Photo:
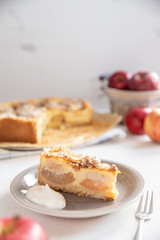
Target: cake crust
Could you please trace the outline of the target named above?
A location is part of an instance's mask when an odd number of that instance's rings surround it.
[[[0,119],[0,141],[6,141],[14,142],[12,141],[19,142],[28,142],[33,143],[38,142],[38,135],[36,130],[37,126],[37,123],[34,121],[29,121],[31,120],[26,121],[23,119],[5,118],[4,119]]]

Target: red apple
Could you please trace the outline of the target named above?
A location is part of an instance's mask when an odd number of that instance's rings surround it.
[[[109,77],[109,79],[108,86],[112,88],[121,89],[128,89],[128,84],[132,76],[130,73],[123,71],[119,71],[114,73]]]
[[[126,114],[124,120],[125,124],[130,132],[132,132],[132,133],[140,135],[145,134],[144,127],[144,121],[146,117],[152,110],[150,108],[134,107],[135,108],[131,108]]]
[[[0,219],[0,240],[47,240],[48,238],[46,233],[42,226],[39,223],[32,219],[23,217],[10,217],[8,218],[4,218]]]
[[[135,74],[134,74],[130,81],[129,80],[128,86],[130,90],[137,90],[141,91],[152,90],[157,90],[159,87],[159,77],[157,73],[153,72],[139,72]]]

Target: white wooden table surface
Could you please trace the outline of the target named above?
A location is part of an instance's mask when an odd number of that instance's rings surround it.
[[[58,240],[81,240],[79,239],[88,240],[120,240],[118,239],[127,240],[132,240],[136,231],[138,221],[135,218],[135,213],[138,203],[137,202],[121,210],[111,214],[99,217],[88,219],[65,219],[42,215],[26,209],[16,203],[12,198],[10,192],[10,184],[13,178],[21,171],[35,164],[39,164],[39,154],[31,156],[12,159],[0,161],[0,176],[1,180],[0,187],[0,217],[15,215],[27,216],[33,218],[41,223],[48,233],[49,239]],[[146,189],[154,190],[154,215],[152,220],[145,223],[143,240],[160,240],[160,158],[160,144],[151,142],[147,136],[141,136],[139,137],[128,134],[126,138],[121,140],[117,140],[113,139],[102,144],[77,150],[74,152],[81,152],[91,154],[103,158],[127,164],[135,168],[140,171],[144,178],[146,183]]]

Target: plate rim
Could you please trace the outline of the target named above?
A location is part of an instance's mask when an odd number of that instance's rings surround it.
[[[88,218],[102,216],[122,209],[132,204],[138,200],[141,196],[143,193],[145,189],[145,181],[141,173],[134,168],[126,164],[121,163],[114,161],[114,162],[109,160],[101,159],[101,160],[106,162],[110,164],[116,164],[118,168],[122,167],[132,172],[133,176],[135,177],[135,176],[139,178],[141,184],[135,187],[138,192],[134,197],[129,196],[126,200],[120,203],[119,203],[113,207],[108,208],[108,206],[96,209],[75,210],[63,210],[65,209],[59,210],[48,209],[44,207],[43,207],[31,202],[30,205],[32,206],[30,206],[18,198],[14,192],[14,187],[16,180],[22,178],[25,174],[30,172],[37,168],[38,168],[39,164],[34,165],[22,171],[13,178],[10,185],[10,192],[12,197],[18,204],[31,211],[46,215],[63,218]],[[132,194],[136,193],[134,191]],[[104,210],[107,209],[107,211]]]

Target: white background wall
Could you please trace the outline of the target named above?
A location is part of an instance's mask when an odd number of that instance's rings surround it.
[[[104,107],[106,99],[98,99],[100,85],[96,77],[103,73],[123,69],[133,72],[140,70],[153,70],[160,73],[160,0],[66,0],[0,0],[0,101],[9,101],[15,99],[24,99],[36,97],[51,96],[79,97],[88,99],[96,107]]]

